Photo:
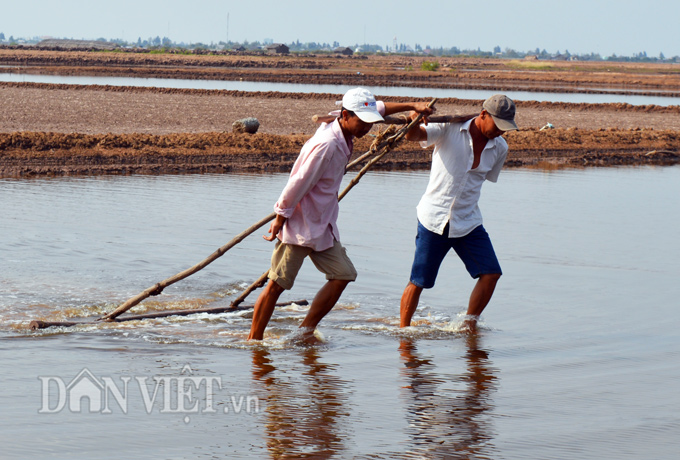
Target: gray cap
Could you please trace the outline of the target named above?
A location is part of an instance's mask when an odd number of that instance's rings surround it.
[[[516,108],[514,102],[505,95],[497,94],[490,97],[483,103],[483,107],[492,117],[497,127],[502,131],[519,130],[514,120]]]

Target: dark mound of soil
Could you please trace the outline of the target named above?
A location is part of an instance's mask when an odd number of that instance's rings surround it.
[[[211,133],[155,135],[141,134],[111,134],[99,135],[21,132],[17,133],[0,133],[0,177],[27,177],[40,175],[149,174],[266,171],[289,171],[307,137],[302,135]],[[570,167],[655,164],[664,165],[680,163],[680,134],[674,131],[603,129],[599,130],[563,129],[543,130],[531,129],[506,135],[510,148],[507,166]],[[403,143],[376,165],[376,169],[428,169],[430,164],[430,154],[415,144]],[[355,142],[355,152],[360,153],[369,150],[371,139],[367,138]]]

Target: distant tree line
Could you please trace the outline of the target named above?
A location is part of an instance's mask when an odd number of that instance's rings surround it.
[[[476,49],[461,49],[455,46],[451,47],[433,47],[429,45],[423,46],[417,43],[412,47],[404,43],[394,44],[390,45],[364,44],[344,45],[361,54],[379,54],[383,53],[420,55],[442,57],[453,56],[490,57],[521,59],[525,58],[594,61],[647,62],[680,62],[680,55],[667,59],[663,52],[656,56],[650,56],[644,51],[628,56],[621,56],[614,54],[602,57],[599,53],[573,54],[568,51],[551,53],[543,49],[537,48],[533,50],[521,51],[497,46],[491,51]],[[124,48],[136,48],[163,51],[176,50],[198,50],[213,51],[241,49],[248,51],[256,51],[265,48],[272,40],[250,42],[246,40],[242,42],[224,41],[206,43],[198,42],[194,43],[176,42],[167,37],[156,36],[143,39],[139,37],[136,41],[131,42],[120,39],[111,39],[99,38],[95,40],[116,44]],[[309,42],[303,43],[297,40],[290,43],[284,43],[292,53],[318,53],[331,52],[342,45],[338,42],[329,43],[323,42]],[[37,37],[28,39],[11,37],[7,38],[4,33],[0,31],[0,43],[7,45],[35,45],[42,39]]]

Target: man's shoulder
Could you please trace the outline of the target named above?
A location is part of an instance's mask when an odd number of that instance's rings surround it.
[[[312,137],[308,139],[303,148],[303,151],[307,151],[318,154],[332,154],[337,151],[342,151],[343,147],[342,146],[344,139],[339,138],[333,129],[330,122],[328,125],[320,127]]]
[[[495,139],[498,147],[501,152],[507,152],[509,148],[508,145],[507,140],[500,136]]]
[[[463,138],[462,134],[464,131],[464,123],[455,122],[457,123],[429,123],[426,127],[426,132],[428,136],[428,142],[431,144],[449,144],[452,142],[462,142]]]
[[[342,143],[345,140],[340,139],[336,136],[328,133],[327,131],[323,133],[316,133],[313,137],[309,139],[307,143],[312,147],[316,149],[332,150],[341,148]]]
[[[426,128],[434,129],[439,130],[445,131],[449,130],[454,129],[456,125],[460,126],[460,123],[438,122],[440,123],[428,123],[428,125],[426,125]]]
[[[447,122],[443,123],[429,123],[426,127],[434,130],[439,131],[443,134],[454,135],[458,135],[464,131],[466,131],[466,124],[469,122]]]
[[[333,122],[329,123],[324,123],[318,127],[314,134],[307,140],[307,143],[318,144],[322,144],[332,142],[336,137],[333,127]]]

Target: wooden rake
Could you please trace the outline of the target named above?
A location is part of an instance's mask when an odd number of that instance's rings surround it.
[[[222,256],[228,251],[247,237],[271,221],[276,217],[276,213],[272,213],[258,221],[236,236],[199,263],[171,277],[157,283],[131,298],[109,313],[100,317],[96,321],[116,322],[126,320],[118,317],[149,297],[159,295],[167,287],[192,275],[201,270]],[[338,197],[340,201],[359,181],[368,170],[400,143],[411,128],[419,124],[423,117],[420,113],[416,118],[407,122],[405,118],[400,118],[397,124],[406,124],[395,132],[388,130],[383,134],[378,136],[368,151],[347,165],[346,170],[349,170],[366,159],[372,156]],[[227,307],[222,307],[218,309],[206,309],[205,313],[214,313],[236,310],[241,302],[254,290],[262,286],[266,282],[268,270]],[[29,326],[33,329],[41,329],[53,326],[59,326],[66,327],[85,323],[81,322],[58,322],[32,321]],[[163,316],[171,316],[175,314],[191,314],[184,310],[163,312]],[[143,317],[160,317],[159,313],[147,315],[137,315],[129,319],[143,319]],[[459,117],[451,117],[448,121],[460,121],[468,119],[472,116],[463,116]],[[436,103],[436,97],[427,106],[432,107]],[[190,310],[199,314],[201,310]],[[388,117],[388,121],[397,119]],[[315,117],[316,121],[322,117]]]

